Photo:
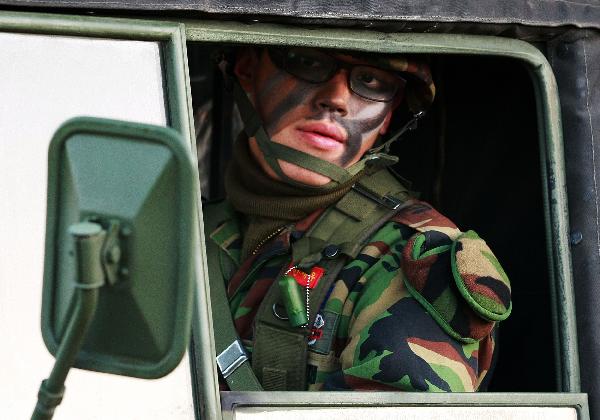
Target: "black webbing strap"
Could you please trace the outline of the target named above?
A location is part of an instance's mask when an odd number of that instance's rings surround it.
[[[216,228],[219,222],[227,212],[225,202],[217,204],[211,204],[203,207],[207,258],[209,273],[210,293],[214,336],[218,368],[232,391],[261,391],[262,388],[251,367],[234,325],[225,287],[225,282],[221,270],[221,264],[227,260],[221,257],[221,252],[217,244],[209,236]]]

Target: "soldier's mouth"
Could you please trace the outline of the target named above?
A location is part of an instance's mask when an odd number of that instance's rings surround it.
[[[301,126],[298,130],[303,139],[319,149],[329,150],[338,148],[346,142],[348,136],[339,128],[336,125],[319,122],[312,122]]]

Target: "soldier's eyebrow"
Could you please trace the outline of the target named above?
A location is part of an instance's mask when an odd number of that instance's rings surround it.
[[[327,52],[336,59],[342,61],[354,64],[361,64],[374,67],[380,68],[384,70],[379,64],[379,60],[377,56],[368,55],[362,55],[354,53],[350,51],[346,51],[342,52],[337,51],[335,52],[331,51]]]

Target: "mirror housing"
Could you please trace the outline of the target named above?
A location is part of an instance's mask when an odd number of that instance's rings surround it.
[[[77,274],[75,242],[68,230],[83,221],[99,225],[106,234],[99,257],[104,283],[99,289],[97,307],[74,363],[77,368],[144,378],[157,378],[165,375],[176,367],[186,350],[190,335],[193,297],[193,221],[195,206],[194,164],[181,136],[170,128],[111,120],[82,117],[67,121],[57,130],[50,145],[48,160],[47,218],[42,313],[42,332],[47,349],[55,356],[73,312],[73,302],[77,287],[82,287]]]

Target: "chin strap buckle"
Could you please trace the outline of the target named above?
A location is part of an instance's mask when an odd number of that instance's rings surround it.
[[[390,155],[385,153],[375,153],[367,156],[365,162],[365,169],[367,174],[371,174],[376,172],[383,168],[391,166],[397,163],[399,159],[397,156]]]
[[[410,120],[385,142],[379,146],[371,149],[366,153],[370,154],[374,154],[378,153],[383,150],[385,153],[389,153],[390,148],[392,144],[399,139],[405,133],[412,130],[417,129],[418,121],[425,116],[425,111],[420,111],[412,116]]]
[[[352,186],[353,190],[366,197],[374,201],[383,206],[392,210],[396,210],[402,206],[406,202],[399,199],[388,194],[383,196],[381,196],[366,188],[358,183],[357,183]]]

